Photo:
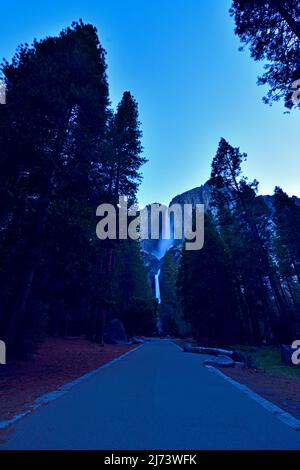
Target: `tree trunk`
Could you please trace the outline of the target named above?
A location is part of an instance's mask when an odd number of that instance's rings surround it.
[[[271,2],[274,6],[274,7],[286,22],[289,26],[298,39],[299,41],[300,39],[300,23],[295,20],[290,14],[285,7],[282,0],[271,0]]]
[[[19,307],[15,308],[12,313],[5,336],[5,340],[9,354],[11,354],[11,352],[14,348],[17,331],[22,325],[22,321],[25,315],[26,311],[27,304],[30,297],[32,286],[35,275],[35,267],[29,271],[27,278],[24,283],[24,288],[21,297]]]
[[[289,294],[292,300],[293,305],[295,310],[296,311],[298,307],[297,303],[293,290],[291,283],[288,277],[285,278]]]

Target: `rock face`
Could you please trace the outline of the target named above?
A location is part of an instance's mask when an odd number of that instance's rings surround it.
[[[204,204],[204,209],[206,213],[210,209],[214,214],[214,210],[211,205],[212,201],[212,190],[208,182],[203,185],[197,188],[192,189],[177,196],[171,201],[170,206],[173,204],[179,204],[183,206],[185,204],[191,204],[194,208],[198,204]],[[272,219],[274,212],[274,197],[271,195],[259,195],[256,199],[258,204],[266,213]],[[300,198],[293,196],[295,203],[300,207]]]
[[[104,335],[104,342],[108,344],[128,344],[128,340],[125,329],[123,324],[120,320],[116,319],[114,319],[107,324],[105,328]]]
[[[148,273],[150,279],[154,277],[156,275],[160,268],[160,262],[158,258],[150,253],[144,250],[143,249],[142,254],[144,261],[144,263],[147,269]]]
[[[190,204],[194,207],[198,204],[204,204],[204,209],[206,213],[209,209],[214,215],[215,210],[212,206],[212,190],[210,185],[207,181],[205,184],[196,188],[192,189],[174,197],[169,205],[178,204],[182,206],[185,204]],[[167,240],[164,240],[161,232],[160,235],[159,240],[142,240],[141,244],[144,251],[149,254],[161,260],[166,252],[175,246],[180,247],[182,246],[183,239],[179,240],[175,240],[172,236],[172,219],[171,222],[171,239]],[[274,205],[273,203],[274,199],[272,195],[259,195],[256,199],[258,206],[266,215],[271,222],[274,214]],[[296,204],[300,206],[300,199],[293,195]],[[150,234],[151,221],[149,217],[149,225],[148,229]]]
[[[172,199],[170,206],[174,204],[181,204],[179,205],[188,204],[192,204],[194,208],[198,204],[204,204],[205,208],[205,211],[209,210],[211,201],[211,189],[208,183],[201,186],[188,191],[177,196]]]
[[[190,204],[194,207],[198,204],[204,204],[206,212],[210,207],[211,193],[211,189],[208,183],[205,183],[204,185],[186,192],[173,198],[169,205],[178,204],[182,206],[185,204]],[[171,238],[167,240],[163,239],[162,228],[161,226],[160,229],[159,240],[150,239],[148,240],[142,240],[141,244],[143,251],[159,259],[161,259],[165,254],[172,246],[181,245],[183,241],[183,238],[179,240],[174,240],[174,230],[172,220],[170,221],[171,227]],[[149,223],[148,230],[150,234],[151,218],[149,214]],[[148,208],[149,211],[149,205]]]

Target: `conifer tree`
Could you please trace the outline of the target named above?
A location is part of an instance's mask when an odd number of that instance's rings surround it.
[[[46,334],[65,336],[69,334],[85,334],[90,339],[101,342],[106,318],[116,315],[126,317],[131,311],[130,329],[134,332],[153,331],[153,299],[138,245],[112,244],[110,240],[101,242],[97,239],[95,231],[96,223],[95,212],[98,205],[104,202],[114,203],[121,194],[134,201],[140,178],[139,168],[143,162],[137,104],[129,92],[125,93],[115,115],[109,108],[105,53],[99,41],[96,28],[80,21],[55,36],[19,48],[11,63],[4,62],[2,70],[7,86],[7,105],[0,108],[0,150],[1,188],[0,218],[1,222],[0,245],[1,264],[0,279],[2,288],[0,296],[0,336],[6,340],[9,356],[25,355]],[[132,287],[127,291],[121,287],[132,278]],[[115,299],[120,309],[117,313],[114,307]],[[113,247],[118,256],[113,257]],[[129,261],[121,265],[127,256]],[[128,296],[130,290],[130,308]]]
[[[220,346],[236,342],[240,337],[240,327],[237,315],[237,305],[232,278],[224,244],[216,230],[210,216],[205,217],[205,242],[202,250],[190,252],[184,250],[179,272],[178,284],[179,292],[184,318],[191,326],[191,333],[195,338],[203,343]]]
[[[263,60],[267,62],[265,73],[259,79],[259,84],[268,84],[270,88],[265,101],[269,103],[284,98],[287,107],[291,108],[293,105],[291,98],[293,91],[291,90],[294,82],[300,79],[300,61],[299,57],[300,47],[300,5],[298,0],[233,0],[232,7],[230,13],[234,18],[236,27],[235,32],[241,38],[242,43],[249,46],[252,57],[256,60]]]
[[[282,249],[286,250],[286,260],[289,264],[300,285],[300,207],[296,204],[295,199],[291,198],[280,188],[276,186],[274,196],[275,220],[278,240]]]
[[[257,182],[249,183],[246,178],[242,176],[241,163],[247,158],[246,154],[242,154],[238,148],[233,148],[226,140],[222,138],[219,144],[218,150],[212,164],[211,182],[212,186],[221,191],[224,197],[229,198],[229,207],[238,211],[240,219],[245,225],[249,233],[249,249],[256,251],[256,262],[262,271],[261,276],[263,281],[264,276],[268,279],[278,310],[278,315],[272,313],[271,323],[275,340],[290,341],[290,321],[289,310],[282,295],[281,288],[273,268],[269,255],[268,249],[261,234],[253,209],[252,201],[254,200],[254,193],[257,187]]]
[[[110,137],[112,146],[111,173],[112,180],[111,185],[115,200],[122,196],[126,195],[130,201],[134,202],[136,199],[136,193],[141,180],[140,169],[143,164],[147,161],[142,154],[143,147],[141,143],[142,133],[140,129],[140,123],[138,119],[138,106],[136,101],[132,96],[130,92],[126,91],[123,95],[122,99],[118,106],[117,110],[110,123]]]
[[[176,247],[172,247],[167,252],[162,259],[159,280],[160,286],[161,302],[158,308],[160,327],[162,334],[180,337],[186,337],[189,333],[189,326],[183,317],[183,313],[180,304],[178,294],[178,277],[179,267],[181,263],[182,251]]]

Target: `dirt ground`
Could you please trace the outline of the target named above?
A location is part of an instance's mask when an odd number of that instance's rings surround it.
[[[251,369],[247,369],[239,367],[227,369],[223,368],[219,370],[238,382],[248,387],[252,390],[288,412],[296,418],[300,419],[300,378],[291,376],[278,375],[278,376],[262,371],[256,371]]]
[[[15,414],[24,410],[39,397],[44,394],[54,390],[63,385],[83,375],[109,361],[136,347],[136,345],[106,345],[102,347],[96,344],[89,342],[82,338],[76,338],[60,339],[50,338],[42,345],[34,356],[29,361],[17,361],[4,366],[0,366],[0,421],[12,418]]]

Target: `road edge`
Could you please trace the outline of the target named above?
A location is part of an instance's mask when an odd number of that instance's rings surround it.
[[[295,431],[300,431],[300,421],[289,413],[283,410],[283,409],[264,398],[255,392],[254,392],[248,387],[236,381],[220,371],[216,368],[209,365],[204,366],[211,372],[220,377],[224,380],[228,382],[259,404]]]
[[[16,414],[15,416],[7,420],[0,421],[0,431],[2,431],[36,410],[42,406],[46,405],[53,401],[54,401],[63,396],[69,391],[76,386],[80,384],[93,377],[95,374],[121,360],[126,356],[142,348],[146,343],[143,343],[136,347],[107,362],[103,364],[97,368],[61,386],[57,389],[53,391],[47,393],[35,399],[33,403],[26,410]]]
[[[295,431],[300,432],[300,421],[292,415],[273,403],[253,391],[248,387],[236,381],[220,371],[220,370],[214,367],[209,365],[205,365],[206,369],[225,380],[255,401],[268,411],[274,415],[283,422]],[[172,343],[179,349],[184,352],[184,349],[176,343],[174,342]]]

